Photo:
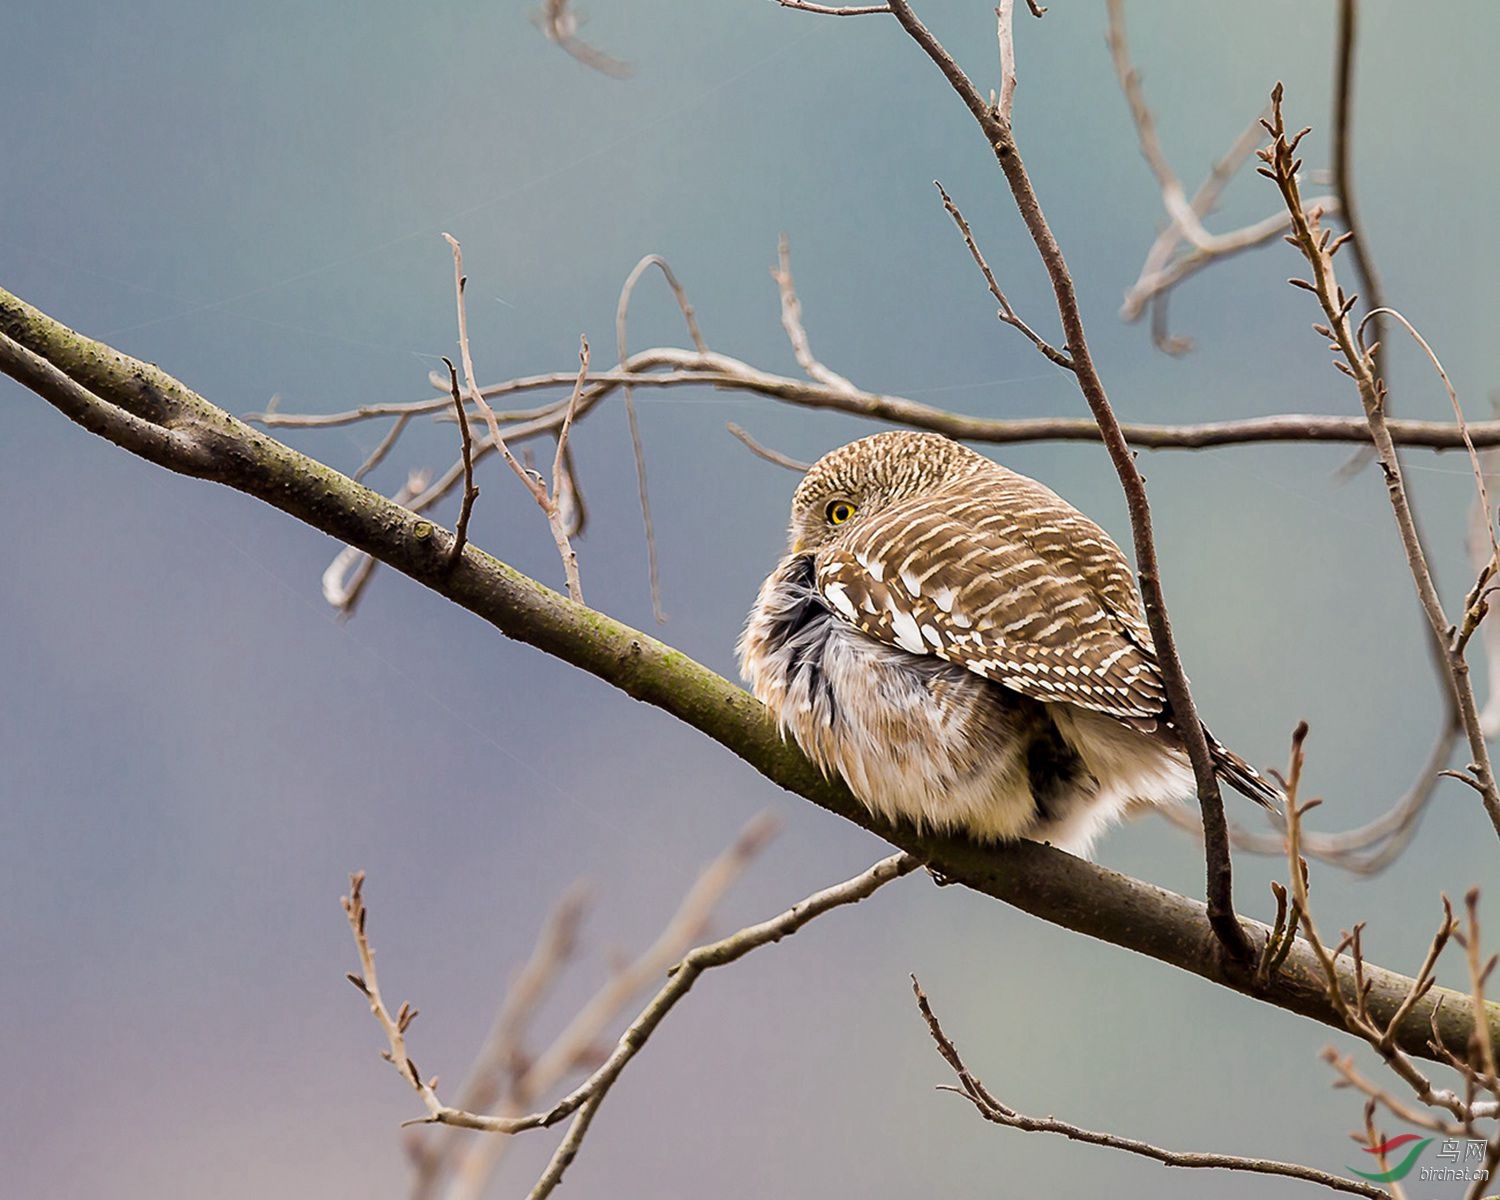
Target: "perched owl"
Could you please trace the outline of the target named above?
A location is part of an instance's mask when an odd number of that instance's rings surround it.
[[[1109,535],[1048,488],[938,434],[899,431],[863,438],[828,454],[809,470],[792,498],[789,551],[762,586],[738,646],[743,677],[805,752],[827,772],[836,772],[874,814],[989,841],[1030,837],[1085,856],[1099,833],[1131,807],[1180,801],[1195,794],[1194,774],[1173,723],[1131,568]],[[1209,735],[1220,777],[1251,798],[1274,810],[1281,792]]]

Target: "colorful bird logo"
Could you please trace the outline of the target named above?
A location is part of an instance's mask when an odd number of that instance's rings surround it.
[[[1418,1142],[1395,1167],[1380,1173],[1366,1173],[1353,1168],[1348,1168],[1352,1173],[1372,1182],[1381,1183],[1394,1182],[1404,1179],[1414,1166],[1417,1159],[1433,1138],[1420,1139],[1418,1135],[1409,1133],[1388,1140],[1378,1145],[1365,1148],[1366,1153],[1378,1155],[1387,1155],[1396,1149],[1411,1142]]]

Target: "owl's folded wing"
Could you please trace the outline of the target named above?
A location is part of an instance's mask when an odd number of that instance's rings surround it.
[[[910,499],[866,518],[839,545],[818,555],[816,586],[833,613],[869,635],[914,654],[933,654],[1038,701],[1069,703],[1151,728],[1165,707],[1165,693],[1128,564],[1108,535],[1051,491],[1021,476],[1010,476],[975,491]]]

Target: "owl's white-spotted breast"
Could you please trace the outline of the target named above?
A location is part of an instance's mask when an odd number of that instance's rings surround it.
[[[1048,488],[938,434],[898,431],[864,438],[827,454],[806,473],[793,498],[788,551],[762,586],[739,644],[741,673],[810,759],[842,777],[856,797],[878,815],[989,841],[1030,838],[1086,855],[1100,832],[1134,806],[1179,802],[1195,794],[1194,775],[1173,722],[1132,571],[1119,548],[1102,529]],[[1216,765],[1223,780],[1269,808],[1281,800],[1280,791],[1209,735]]]

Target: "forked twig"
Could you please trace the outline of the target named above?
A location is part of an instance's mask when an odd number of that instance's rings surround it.
[[[1253,122],[1215,166],[1190,201],[1161,146],[1153,115],[1145,100],[1140,73],[1131,59],[1125,28],[1124,0],[1109,0],[1107,40],[1118,80],[1136,131],[1140,151],[1157,181],[1169,222],[1149,251],[1136,282],[1128,289],[1120,314],[1125,321],[1136,321],[1151,308],[1153,342],[1167,353],[1180,354],[1191,348],[1191,340],[1171,335],[1166,324],[1166,300],[1175,287],[1210,264],[1269,243],[1289,226],[1284,211],[1225,234],[1212,234],[1201,222],[1214,208],[1226,186],[1258,144],[1259,122]],[[1340,201],[1333,195],[1310,201],[1328,214],[1337,210]],[[1189,241],[1189,249],[1173,257],[1181,241]]]
[[[491,442],[541,509],[546,518],[563,565],[569,597],[576,603],[584,604],[576,554],[568,536],[567,523],[559,503],[559,490],[556,469],[550,486],[517,460],[506,441],[494,412],[476,382],[468,334],[465,295],[466,284],[460,243],[449,234],[443,233],[453,255],[460,355],[468,401],[478,409],[489,429]],[[586,338],[580,338],[580,365],[562,422],[555,462],[560,462],[566,446],[567,435],[577,408],[588,370],[589,350]]]
[[[997,1099],[965,1063],[954,1044],[940,1024],[923,989],[913,975],[913,989],[921,1015],[938,1050],[958,1079],[958,1087],[941,1087],[965,1098],[986,1121],[1022,1131],[1058,1134],[1073,1141],[1109,1148],[1148,1158],[1167,1166],[1192,1169],[1213,1169],[1283,1177],[1317,1184],[1332,1190],[1382,1200],[1392,1200],[1391,1193],[1372,1184],[1351,1180],[1305,1165],[1274,1160],[1215,1153],[1174,1151],[1129,1137],[1092,1130],[1052,1117],[1035,1117],[1024,1114]]]
[[[1331,231],[1321,228],[1318,210],[1305,211],[1300,193],[1298,147],[1307,130],[1289,134],[1282,113],[1283,88],[1278,82],[1272,93],[1272,118],[1265,124],[1273,144],[1258,154],[1266,165],[1258,170],[1277,184],[1293,224],[1289,239],[1311,268],[1312,280],[1293,279],[1289,282],[1316,295],[1327,323],[1315,325],[1316,332],[1329,339],[1335,355],[1332,365],[1354,380],[1386,482],[1387,491],[1409,569],[1433,638],[1444,650],[1443,662],[1464,728],[1473,762],[1473,783],[1495,830],[1500,835],[1500,799],[1461,641],[1450,638],[1450,627],[1418,530],[1385,413],[1385,382],[1376,375],[1371,348],[1362,344],[1349,315],[1359,296],[1345,293],[1335,279],[1334,256],[1350,235],[1333,238]]]
[[[1056,349],[1039,336],[1027,323],[1018,316],[1000,287],[994,273],[977,245],[967,221],[940,182],[934,180],[934,186],[938,189],[944,207],[955,223],[975,264],[979,268],[992,296],[999,306],[997,316],[1000,321],[1018,330],[1050,361],[1056,365],[1071,371],[1074,367],[1072,360],[1065,351]]]
[[[450,565],[455,565],[460,561],[467,539],[468,528],[474,503],[479,493],[478,487],[474,485],[473,466],[473,444],[466,407],[460,392],[457,371],[452,361],[444,356],[443,361],[448,371],[451,394],[461,432],[461,461],[463,465],[464,481],[460,512],[455,527],[455,535],[449,559]]]

